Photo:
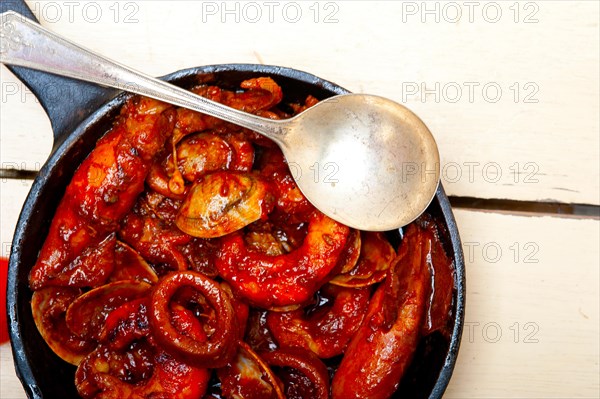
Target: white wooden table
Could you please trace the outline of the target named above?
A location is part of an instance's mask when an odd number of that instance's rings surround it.
[[[261,63],[287,66],[305,70],[355,91],[379,94],[407,104],[428,124],[438,140],[443,162],[442,179],[447,193],[468,206],[455,210],[467,264],[467,307],[465,329],[457,365],[446,398],[599,398],[599,293],[600,191],[599,1],[400,2],[334,1],[261,2],[179,1],[137,1],[27,1],[43,25],[113,58],[156,76],[191,66],[222,63]],[[0,113],[0,168],[38,171],[52,148],[50,123],[39,105],[23,84],[2,66]],[[7,257],[17,216],[32,181],[4,178],[0,183],[0,252]],[[9,345],[0,346],[0,399],[25,397],[13,369]],[[584,215],[560,215],[555,213],[519,212],[515,201],[586,205]],[[477,210],[467,205],[481,198],[492,208],[508,204],[509,210]]]

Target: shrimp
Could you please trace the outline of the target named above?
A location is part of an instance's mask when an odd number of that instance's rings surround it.
[[[324,283],[328,275],[335,267],[346,244],[350,229],[319,212],[314,212],[309,220],[308,232],[301,246],[289,253],[275,256],[266,255],[249,249],[240,231],[222,237],[220,250],[216,262],[216,266],[221,276],[230,283],[235,292],[245,298],[252,304],[266,308],[294,305],[306,303]]]
[[[268,110],[278,104],[283,98],[281,87],[272,79],[268,77],[260,77],[243,81],[240,85],[241,88],[247,90],[240,92],[236,92],[222,89],[216,86],[208,86],[204,85],[195,87],[190,90],[196,94],[238,110],[249,113],[257,114]],[[243,130],[238,126],[234,125],[212,116],[201,113],[184,108],[177,108],[177,120],[174,133],[174,142],[176,143],[185,136],[192,133],[199,132],[226,126],[231,130],[238,131]]]
[[[366,312],[370,296],[370,290],[366,288],[349,288],[326,285],[320,290],[319,295],[320,302],[313,306],[288,312],[269,312],[267,316],[267,325],[277,341],[283,347],[299,347],[313,352],[321,358],[330,358],[342,354],[348,343],[359,327]]]
[[[430,291],[430,274],[427,265],[427,256],[431,243],[431,235],[414,225],[409,225],[398,256],[393,263],[384,283],[379,286],[372,298],[366,315],[359,329],[350,342],[332,382],[332,399],[362,398],[381,399],[389,398],[396,390],[404,373],[411,361],[419,340],[425,313],[427,297]]]
[[[95,148],[77,170],[67,188],[64,196],[60,202],[37,261],[30,272],[29,283],[33,291],[50,285],[84,253],[87,248],[95,247],[110,234],[118,230],[120,221],[134,204],[138,195],[143,191],[146,175],[155,155],[161,150],[174,125],[174,114],[171,106],[149,98],[133,97],[122,109],[120,118],[110,132],[100,139]]]

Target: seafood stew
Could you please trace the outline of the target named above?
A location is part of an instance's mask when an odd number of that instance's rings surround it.
[[[48,238],[31,273],[34,316],[43,336],[60,357],[78,366],[75,382],[82,397],[142,397],[163,392],[169,397],[249,396],[254,392],[260,397],[348,397],[352,391],[358,397],[392,396],[424,337],[435,334],[448,338],[452,327],[454,288],[452,259],[447,257],[441,237],[446,233],[436,218],[426,215],[403,231],[401,239],[392,234],[357,232],[337,223],[314,210],[295,187],[285,160],[272,144],[253,133],[204,116],[134,96],[123,108],[117,122],[77,171],[57,211]],[[309,95],[303,102],[282,104],[277,84],[268,78],[257,78],[242,82],[241,90],[226,90],[207,84],[192,89],[235,107],[272,118],[287,117],[318,101]],[[361,347],[359,336],[367,318],[377,323],[382,336],[399,327],[408,338],[397,344],[401,365],[379,367],[386,362],[373,361],[373,377],[394,369],[394,375],[370,392],[362,392],[352,382],[366,378],[347,366],[377,352],[377,347]],[[68,339],[46,338],[44,329],[71,334]],[[54,347],[57,343],[72,343],[80,354]],[[238,383],[249,371],[253,370],[254,379]],[[444,269],[431,281],[431,267]],[[181,375],[168,375],[174,369],[183,370]]]

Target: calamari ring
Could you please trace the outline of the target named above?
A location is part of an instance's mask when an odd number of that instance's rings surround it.
[[[276,367],[280,369],[274,373],[283,381],[285,397],[289,399],[301,399],[305,398],[322,399],[329,399],[329,376],[327,368],[319,358],[311,352],[304,351],[296,349],[281,349],[271,352],[261,353],[260,356],[271,368]]]
[[[217,368],[226,365],[231,359],[235,355],[238,329],[236,325],[236,319],[229,295],[223,292],[218,283],[196,272],[190,271],[168,273],[156,286],[151,295],[149,318],[154,336],[167,352],[184,361],[199,367]],[[171,299],[182,287],[190,287],[201,293],[215,312],[215,318],[219,322],[214,324],[214,332],[203,342],[194,339],[177,329],[172,320],[170,306]]]
[[[245,242],[243,234],[239,231],[222,238],[220,251],[216,261],[216,266],[221,276],[228,281],[237,293],[250,301],[254,305],[265,308],[277,307],[301,304],[309,301],[336,265],[346,243],[350,229],[319,212],[314,212],[309,219],[308,232],[301,246],[288,254],[272,256],[250,250]]]

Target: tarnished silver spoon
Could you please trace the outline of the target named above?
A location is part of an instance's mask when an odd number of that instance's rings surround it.
[[[440,160],[436,143],[427,127],[416,115],[403,106],[385,98],[363,94],[338,95],[322,101],[293,118],[282,120],[270,120],[233,109],[134,70],[75,44],[17,13],[7,12],[0,15],[3,33],[0,37],[0,59],[2,63],[22,66],[125,90],[204,113],[253,130],[273,140],[281,147],[300,190],[315,207],[332,218],[349,226],[363,230],[378,231],[394,229],[410,223],[424,211],[434,197],[439,181]]]

